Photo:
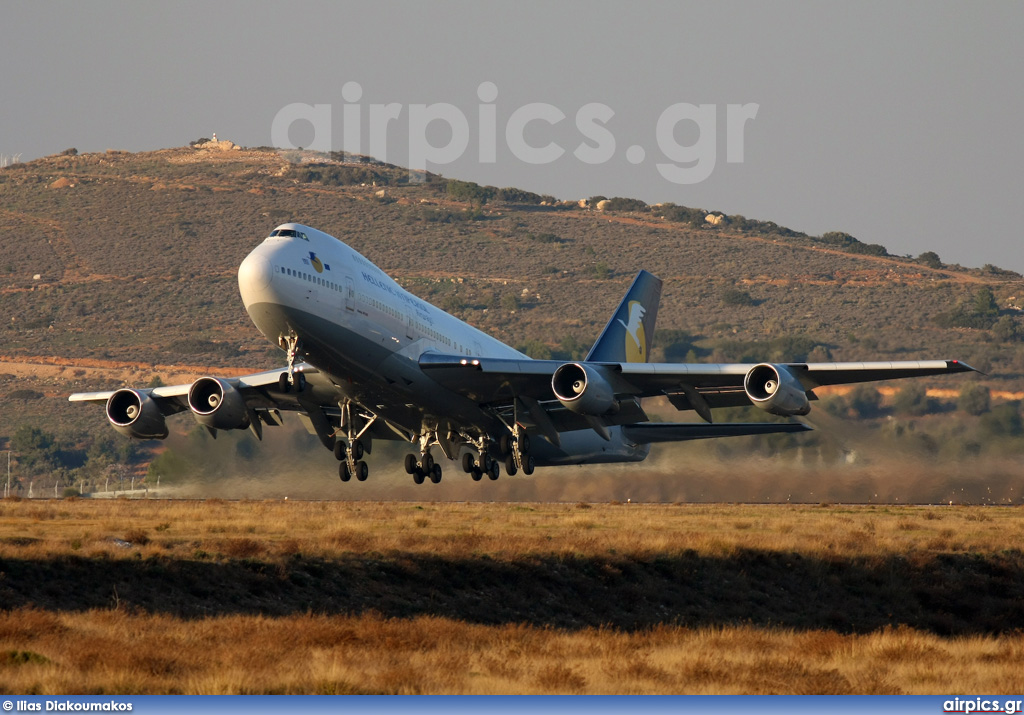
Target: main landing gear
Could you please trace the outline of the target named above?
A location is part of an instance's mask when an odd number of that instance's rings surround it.
[[[521,469],[525,475],[532,475],[535,469],[535,458],[529,454],[530,442],[529,434],[517,423],[510,434],[503,435],[499,443],[502,454],[507,455],[504,462],[506,472],[508,476],[514,476]]]
[[[476,456],[468,452],[463,455],[462,462],[463,471],[470,474],[474,481],[480,481],[485,474],[492,480],[497,480],[500,475],[500,463],[492,458],[487,454],[486,450],[482,450],[480,455]]]
[[[334,455],[339,461],[339,477],[343,482],[347,482],[354,476],[359,481],[366,481],[369,472],[367,463],[362,459],[365,453],[369,452],[371,445],[368,441],[365,445],[362,439],[377,419],[376,415],[354,413],[352,402],[346,402],[341,405],[341,425],[338,431],[345,430],[347,441],[340,436],[336,436],[336,440],[334,444]],[[357,431],[356,426],[357,421],[363,426]]]
[[[434,461],[429,451],[426,451],[418,461],[415,455],[411,453],[406,455],[404,464],[406,472],[414,477],[413,479],[416,484],[422,484],[428,477],[433,484],[441,483],[442,475],[442,471],[441,466]]]
[[[497,460],[491,456],[491,441],[486,438],[472,441],[478,453],[467,452],[463,454],[461,464],[463,471],[471,475],[473,481],[480,481],[485,474],[491,481],[499,478],[502,464],[510,477],[522,470],[525,475],[531,475],[535,468],[535,460],[529,453],[530,440],[525,430],[517,424],[509,433],[502,436],[497,445],[498,451],[505,458]]]
[[[335,442],[334,451],[335,456],[339,461],[339,476],[342,482],[348,482],[354,474],[358,481],[365,481],[368,477],[368,464],[362,460],[364,449],[362,442],[358,439],[354,439],[347,445],[343,439],[339,439]]]

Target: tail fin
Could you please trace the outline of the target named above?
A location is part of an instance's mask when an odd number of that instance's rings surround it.
[[[586,357],[586,361],[609,362],[649,362],[649,354],[653,339],[657,314],[661,295],[662,281],[647,271],[641,269],[598,339]]]

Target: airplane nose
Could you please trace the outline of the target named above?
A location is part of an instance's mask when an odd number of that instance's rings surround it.
[[[239,267],[238,272],[239,288],[245,303],[249,302],[248,298],[270,286],[273,276],[273,266],[267,258],[256,252],[248,254]]]

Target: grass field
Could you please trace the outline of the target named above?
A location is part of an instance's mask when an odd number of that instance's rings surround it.
[[[251,501],[4,500],[0,506],[0,690],[6,693],[248,693],[369,692],[402,693],[707,693],[909,693],[1018,692],[1024,689],[1024,511],[1015,507],[799,506]]]

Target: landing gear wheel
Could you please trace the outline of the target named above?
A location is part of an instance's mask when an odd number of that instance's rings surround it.
[[[497,480],[500,475],[500,466],[498,460],[491,460],[490,467],[487,473],[489,478],[493,481]]]
[[[524,432],[519,435],[518,441],[518,447],[521,454],[526,454],[529,450],[530,444],[530,440],[528,435]]]
[[[505,469],[508,476],[515,476],[518,470],[516,466],[514,457],[510,455],[505,461]]]
[[[352,441],[351,446],[352,455],[355,460],[359,460],[363,458],[364,452],[364,448],[360,440],[357,439]]]
[[[358,481],[365,481],[368,477],[368,467],[366,461],[360,461],[356,463],[356,477]]]
[[[434,466],[434,461],[432,457],[429,452],[424,454],[421,462],[421,466],[424,472],[427,473],[431,472]]]
[[[499,451],[504,455],[508,454],[511,450],[511,435],[505,434],[500,437],[499,443]]]
[[[296,392],[303,392],[305,388],[306,384],[306,380],[304,374],[299,372],[294,375],[294,379],[295,387]]]
[[[425,477],[424,471],[417,469],[413,472],[413,478],[414,482],[418,485],[423,484]]]
[[[342,461],[339,465],[339,477],[342,482],[348,482],[351,477],[348,467],[347,462]]]
[[[345,459],[346,455],[346,445],[344,440],[339,439],[335,441],[334,450],[334,455],[337,460],[341,461]]]
[[[430,476],[432,483],[437,484],[441,482],[442,476],[442,470],[440,465],[434,464],[431,471]]]
[[[462,465],[463,471],[467,473],[471,473],[475,465],[475,461],[471,453],[468,452],[463,454],[462,461]]]
[[[278,381],[279,390],[283,393],[289,393],[291,389],[291,385],[287,371],[280,374]]]
[[[474,466],[471,471],[471,476],[474,481],[479,481],[482,479],[483,473],[480,468]]]
[[[533,474],[535,469],[535,461],[533,456],[527,456],[524,462],[523,467],[523,473],[528,476]]]
[[[414,475],[417,469],[417,461],[415,455],[410,453],[406,455],[404,462],[404,466],[407,474]]]

